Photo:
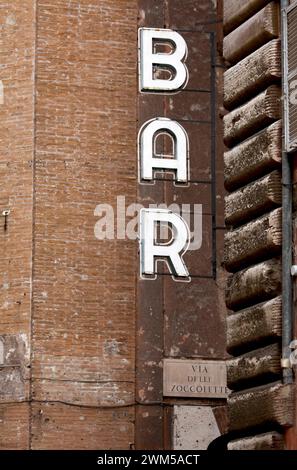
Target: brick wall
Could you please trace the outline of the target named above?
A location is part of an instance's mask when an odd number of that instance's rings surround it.
[[[171,96],[140,94],[138,100],[138,128],[149,119],[165,116],[179,122],[189,134],[191,184],[186,188],[175,187],[172,181],[156,180],[154,186],[139,186],[138,193],[139,199],[144,204],[165,202],[169,205],[174,202],[179,203],[203,204],[203,240],[201,250],[188,252],[184,259],[192,276],[191,283],[174,282],[169,275],[159,276],[155,282],[139,280],[138,286],[137,337],[137,373],[136,395],[137,407],[136,424],[143,431],[137,435],[136,445],[140,448],[171,448],[176,445],[174,424],[181,415],[197,448],[201,445],[196,430],[188,419],[188,407],[203,405],[224,409],[224,400],[174,399],[163,397],[162,361],[164,357],[177,359],[194,358],[224,359],[226,354],[225,339],[225,305],[224,296],[225,272],[221,265],[224,233],[223,144],[221,113],[223,109],[222,100],[222,79],[223,75],[222,60],[219,50],[221,36],[222,18],[213,1],[206,0],[164,1],[139,0],[139,27],[170,28],[181,33],[188,45],[187,66],[189,70],[189,81],[184,91]],[[220,431],[224,432],[225,420],[218,418]],[[210,116],[214,105],[214,119]],[[161,424],[164,428],[164,433],[160,432]],[[215,160],[215,170],[211,159]]]
[[[10,376],[11,388],[0,395],[2,403],[25,401],[21,405],[1,405],[5,418],[1,422],[1,448],[101,448],[128,448],[134,441],[133,409],[134,397],[134,340],[136,247],[133,242],[99,241],[94,238],[94,209],[98,203],[115,203],[115,195],[125,194],[128,202],[134,202],[136,191],[136,28],[137,8],[136,1],[75,1],[70,3],[58,0],[33,2],[25,1],[2,2],[0,11],[2,27],[1,78],[4,84],[4,103],[1,107],[2,134],[1,145],[1,209],[11,208],[6,231],[1,217],[2,264],[1,269],[1,336],[16,336],[16,345],[24,350],[17,362],[19,372],[12,381],[12,369],[6,364],[0,373]],[[22,428],[22,440],[16,430]],[[21,413],[16,421],[17,406]],[[32,378],[27,371],[31,364]],[[16,390],[16,380],[22,383]]]

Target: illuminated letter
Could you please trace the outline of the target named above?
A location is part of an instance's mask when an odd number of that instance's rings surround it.
[[[188,226],[185,222],[179,215],[175,214],[168,210],[156,209],[142,209],[140,213],[140,227],[141,275],[152,275],[156,274],[155,267],[156,259],[160,259],[166,261],[171,274],[175,276],[184,278],[189,276],[188,271],[183,261],[182,256],[187,250],[189,243],[189,239],[190,235]],[[172,231],[172,238],[168,244],[156,244],[156,223],[167,223],[170,227]]]
[[[139,154],[140,180],[153,180],[153,169],[176,171],[176,182],[186,183],[188,180],[188,151],[189,149],[187,133],[181,125],[176,122],[166,118],[157,118],[144,124],[139,133]],[[157,155],[156,150],[156,139],[161,133],[167,134],[173,139],[173,148],[174,158],[163,155]]]
[[[187,68],[183,62],[187,56],[187,46],[185,41],[182,36],[178,33],[168,29],[159,29],[139,28],[139,63],[140,85],[140,91],[145,92],[175,92],[185,87],[188,80],[188,72]],[[161,69],[165,69],[170,72],[170,78],[166,79],[155,78],[154,68]],[[161,43],[169,44],[173,49],[168,53],[155,52],[155,45]]]

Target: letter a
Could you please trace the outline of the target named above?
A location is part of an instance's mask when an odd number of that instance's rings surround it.
[[[144,124],[140,130],[138,142],[139,160],[139,181],[153,180],[153,169],[157,170],[172,171],[176,172],[176,181],[182,183],[188,183],[188,161],[189,147],[187,134],[183,127],[178,123],[167,118],[156,118]],[[156,139],[161,133],[170,135],[173,142],[173,151],[174,155],[169,157],[165,155],[156,155]]]

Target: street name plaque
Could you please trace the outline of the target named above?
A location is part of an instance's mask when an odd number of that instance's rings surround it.
[[[226,363],[223,361],[203,360],[199,359],[195,360],[169,359],[164,359],[163,364],[163,395],[170,397],[214,398],[226,398],[230,392],[227,387],[226,370]]]

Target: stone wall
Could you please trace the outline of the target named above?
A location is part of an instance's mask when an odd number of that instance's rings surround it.
[[[229,311],[227,319],[227,350],[233,357],[227,361],[228,384],[232,391],[228,401],[229,419],[229,430],[232,434],[232,440],[228,445],[229,449],[279,449],[284,447],[283,432],[293,424],[293,407],[294,399],[293,386],[281,384],[280,350],[281,338],[281,248],[282,244],[281,223],[281,151],[282,147],[281,100],[281,54],[280,31],[280,6],[278,1],[250,0],[243,2],[236,0],[224,0],[224,56],[228,67],[224,79],[224,102],[227,112],[224,118],[224,137],[227,148],[224,156],[225,166],[225,185],[229,193],[226,197],[225,215],[229,230],[225,238],[225,268],[230,273],[226,290],[226,301]]]
[[[0,144],[0,239],[2,251],[0,293],[0,449],[146,449],[199,447],[226,430],[225,399],[188,399],[163,397],[162,358],[226,359],[224,286],[226,274],[222,266],[224,227],[224,207],[222,104],[223,65],[221,52],[222,30],[221,3],[210,0],[82,0],[9,0],[0,2],[1,43],[0,96],[1,135]],[[139,280],[138,240],[97,240],[93,230],[99,217],[94,212],[98,204],[116,205],[116,196],[125,196],[127,203],[203,203],[203,245],[201,250],[188,253],[186,261],[192,277],[192,283],[176,283],[163,271],[155,282]],[[160,116],[175,119],[185,127],[190,141],[191,177],[189,188],[177,188],[168,180],[155,181],[155,186],[139,186],[137,176],[137,132],[146,120]],[[182,34],[190,48],[187,61],[190,77],[186,90],[171,96],[138,94],[137,73],[137,27],[171,28]],[[259,206],[278,210],[278,157],[272,149],[270,160],[272,175],[258,184]],[[262,223],[269,225],[273,248],[278,250],[279,212],[275,212]],[[261,101],[268,104],[262,118],[274,122],[273,95],[278,92],[273,87]],[[204,423],[205,433],[196,427],[196,419]],[[264,236],[257,249],[261,251],[266,243]]]

